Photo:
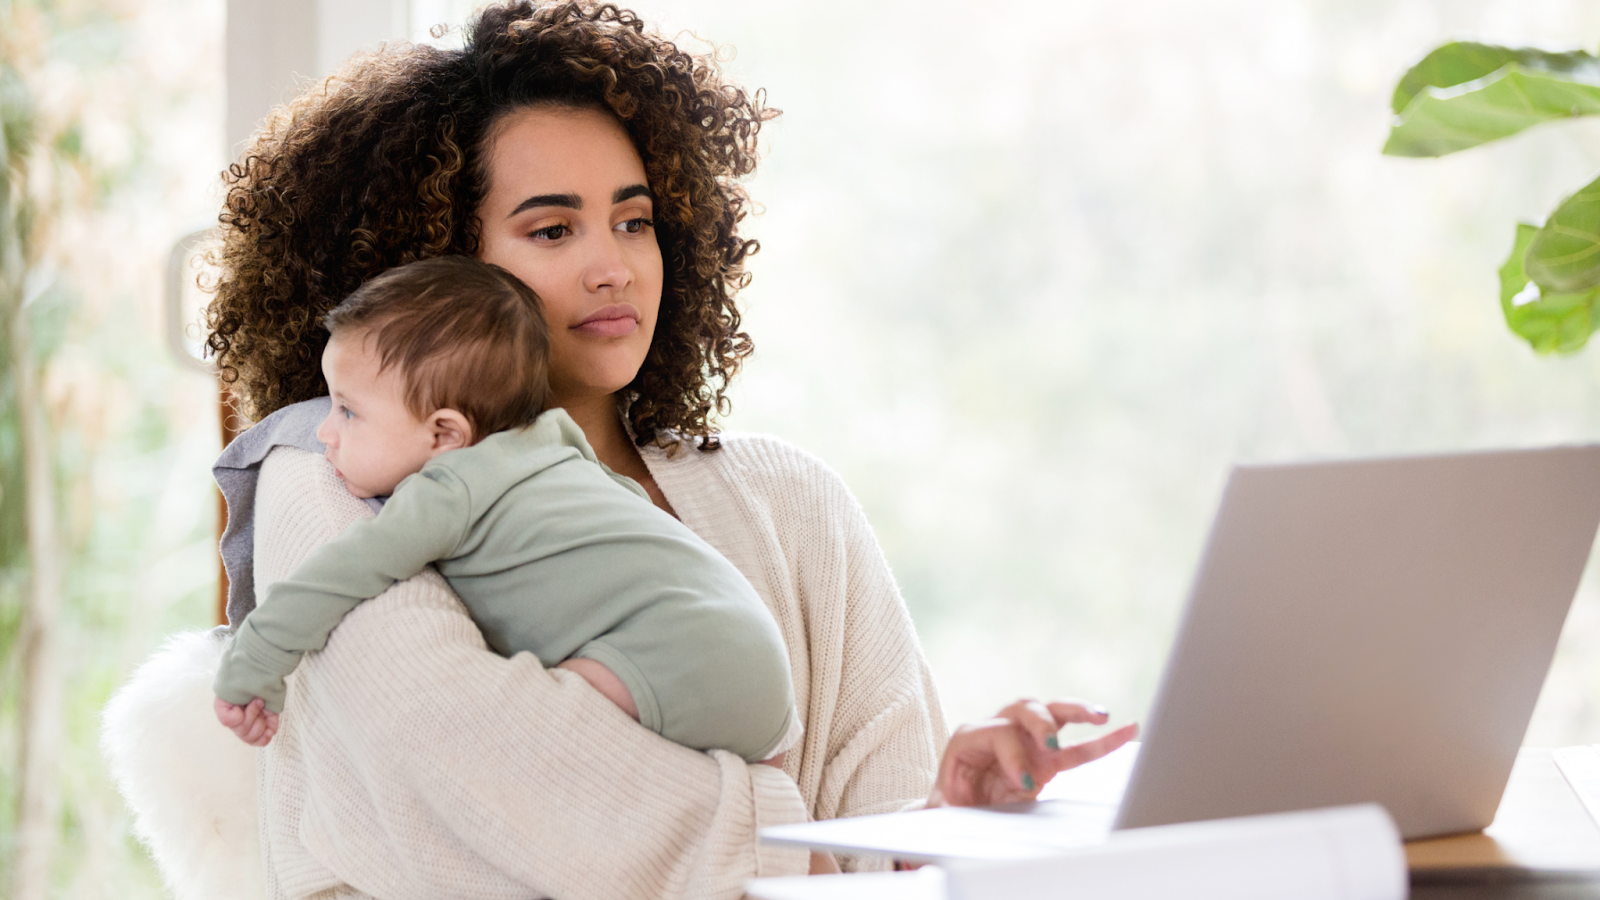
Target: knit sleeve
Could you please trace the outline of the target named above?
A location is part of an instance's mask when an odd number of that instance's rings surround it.
[[[417,574],[423,567],[452,553],[465,538],[469,518],[467,489],[453,473],[443,467],[426,469],[404,480],[375,518],[359,518],[344,532],[311,552],[289,576],[271,584],[257,607],[247,615],[224,652],[214,686],[218,697],[241,706],[260,696],[269,711],[282,712],[286,676],[295,669],[305,652],[323,648],[330,633],[357,604],[381,593],[389,585]]]
[[[781,440],[764,436],[725,435],[719,452],[648,453],[645,458],[683,520],[734,563],[756,587],[777,620],[789,647],[796,697],[807,726],[800,753],[790,752],[788,763],[815,820],[869,814],[919,807],[928,797],[948,735],[934,682],[908,611],[863,510],[837,473],[818,459]],[[847,869],[884,868],[884,860],[844,860]]]
[[[758,827],[806,819],[806,809],[792,781],[771,766],[748,766],[730,754],[688,751],[640,727],[574,674],[544,669],[530,653],[506,659],[491,653],[462,606],[435,571],[428,569],[352,610],[319,653],[309,654],[293,676],[278,738],[267,748],[260,779],[264,845],[271,896],[296,898],[343,885],[386,899],[470,895],[482,897],[738,897],[747,878],[804,872],[806,854],[758,845]],[[316,545],[362,514],[320,459],[293,449],[278,449],[263,467],[257,511],[256,573],[263,583],[287,573]]]
[[[776,519],[787,524],[786,540],[799,583],[807,586],[814,663],[820,655],[839,660],[836,673],[813,672],[813,706],[825,702],[832,706],[825,762],[820,772],[812,814],[818,819],[874,814],[920,806],[930,792],[948,734],[932,673],[923,653],[911,617],[862,507],[835,471],[800,451],[785,447],[794,457],[788,500],[775,508]]]

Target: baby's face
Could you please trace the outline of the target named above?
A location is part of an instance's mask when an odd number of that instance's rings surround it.
[[[380,373],[378,356],[366,332],[336,334],[328,343],[321,361],[332,399],[332,409],[317,431],[317,439],[326,445],[325,455],[351,494],[363,498],[389,495],[403,478],[420,470],[435,453],[433,432],[425,421],[415,418],[404,403],[404,378],[395,366]]]

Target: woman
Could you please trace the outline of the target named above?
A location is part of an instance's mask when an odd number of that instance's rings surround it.
[[[738,896],[745,878],[829,869],[833,859],[758,845],[756,829],[771,824],[935,805],[1027,800],[1057,771],[1108,752],[1132,736],[1131,728],[1058,750],[1054,732],[1068,721],[1104,723],[1104,713],[1078,704],[1022,702],[947,739],[932,682],[903,603],[858,505],[831,470],[775,439],[719,438],[710,421],[750,346],[733,301],[754,243],[737,236],[747,199],[735,180],[754,169],[757,132],[777,112],[722,79],[712,59],[685,54],[616,8],[519,3],[482,12],[462,52],[410,47],[361,58],[278,114],[230,174],[209,343],[224,374],[252,419],[322,394],[320,316],[366,279],[394,265],[446,253],[472,254],[510,270],[540,294],[552,331],[551,393],[584,430],[596,453],[729,558],[754,584],[783,630],[806,734],[780,770],[680,748],[637,726],[579,679],[529,659],[496,657],[437,577],[426,573],[361,606],[298,671],[277,737],[260,758],[260,801],[270,897],[361,892],[382,896]],[[257,580],[271,582],[364,511],[315,455],[280,448],[262,466],[255,510]]]

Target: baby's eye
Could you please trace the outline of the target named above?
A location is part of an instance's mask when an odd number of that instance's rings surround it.
[[[539,229],[532,232],[529,236],[535,239],[553,241],[570,234],[571,230],[570,227],[564,224],[558,224]]]
[[[346,407],[340,406],[339,411],[344,418],[348,420],[353,418],[353,412]]]
[[[628,234],[640,234],[648,228],[653,228],[653,220],[643,217],[637,217],[620,223],[617,227],[621,230]]]

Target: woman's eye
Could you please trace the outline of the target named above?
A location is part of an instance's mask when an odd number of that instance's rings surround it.
[[[620,223],[619,228],[628,234],[638,234],[653,226],[653,220],[642,217],[637,217]]]
[[[532,232],[529,236],[535,239],[553,241],[565,236],[572,231],[566,224],[558,224],[539,229]]]

